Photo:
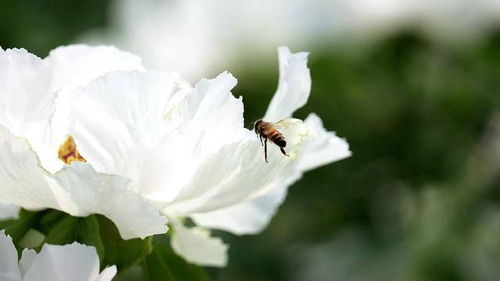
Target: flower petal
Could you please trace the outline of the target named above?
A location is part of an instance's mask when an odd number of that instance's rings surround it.
[[[127,190],[126,188],[129,184],[128,179],[114,175],[108,175],[97,173],[88,163],[74,162],[69,166],[67,166],[55,175],[55,181],[65,191],[61,195],[58,208],[74,216],[87,216],[91,214],[101,214],[107,217],[115,223],[123,239],[129,239],[138,237],[143,238],[155,234],[165,233],[167,230],[165,217],[159,215],[159,211],[153,205],[136,193]]]
[[[12,219],[16,219],[18,218],[19,210],[20,210],[19,206],[13,204],[5,203],[0,203],[0,220]]]
[[[330,132],[326,131],[320,118],[316,114],[312,113],[306,118],[305,123],[310,130],[311,136],[305,141],[302,154],[301,152],[299,169],[305,172],[316,168],[351,156],[351,151],[349,150],[349,146],[345,139],[337,137],[334,132]]]
[[[209,237],[209,231],[198,227],[187,228],[180,222],[174,219],[172,221],[175,230],[171,239],[171,246],[176,253],[183,257],[189,262],[205,266],[209,266],[224,267],[227,263],[227,251],[228,247],[224,244],[220,238]]]
[[[87,216],[91,214],[101,214],[111,219],[117,226],[123,238],[127,239],[139,237],[143,238],[150,235],[166,232],[166,220],[150,202],[144,199],[140,195],[127,190],[130,181],[122,177],[96,173],[89,164],[76,162],[52,176],[40,167],[39,162],[35,154],[24,139],[14,137],[7,129],[0,125],[0,199],[4,202],[9,202],[28,209],[36,209],[51,208],[63,211],[74,216]]]
[[[156,184],[143,185],[140,192],[149,198],[165,202],[172,200],[189,182],[200,165],[211,155],[217,152],[221,146],[239,139],[245,136],[247,131],[243,127],[243,106],[241,98],[237,99],[231,93],[231,89],[236,85],[236,79],[230,74],[225,72],[212,79],[202,79],[196,86],[193,92],[186,96],[185,100],[176,108],[176,112],[169,115],[167,121],[169,125],[178,128],[165,135],[161,142],[154,148],[154,152],[147,162],[147,169],[142,169],[143,177],[157,180]]]
[[[92,281],[96,279],[99,273],[99,259],[94,247],[82,245],[76,242],[70,245],[59,246],[51,245],[44,245],[41,251],[36,258],[32,265],[26,273],[23,281]]]
[[[50,74],[46,65],[43,60],[29,53],[23,49],[9,49],[4,51],[0,47],[0,123],[6,126],[15,134],[21,136],[25,136],[26,131],[34,125],[44,125],[52,113],[53,109],[52,105],[56,97],[55,93],[50,93]]]
[[[51,69],[52,75],[52,90],[56,92],[59,91],[68,91],[85,85],[94,79],[106,73],[115,71],[138,70],[143,70],[142,61],[140,57],[117,49],[111,46],[102,46],[92,47],[87,45],[79,44],[59,47],[51,51],[49,55],[45,60]]]
[[[243,106],[241,100],[234,97],[230,91],[237,81],[230,73],[223,73],[213,80],[202,79],[193,90],[175,76],[165,73],[148,71],[144,72],[114,73],[97,79],[88,86],[74,93],[77,107],[73,109],[74,121],[70,129],[82,156],[100,172],[116,174],[132,179],[132,188],[148,198],[163,201],[171,201],[188,182],[196,169],[208,155],[215,153],[224,144],[240,137],[245,131],[243,127]],[[86,108],[94,108],[97,114],[89,115]],[[233,133],[226,135],[227,129]]]
[[[33,263],[36,259],[38,255],[38,253],[32,249],[23,249],[21,258],[19,262],[19,267],[21,274],[22,277],[25,278],[24,277],[33,264]]]
[[[223,72],[213,79],[201,79],[196,85],[193,94],[190,96],[185,105],[181,110],[184,115],[184,122],[196,119],[200,121],[208,122],[209,124],[204,124],[213,127],[210,123],[216,123],[220,127],[221,124],[230,128],[239,128],[243,127],[243,106],[240,99],[236,99],[230,92],[236,86],[237,82],[236,78],[231,74],[227,72]]]
[[[100,275],[99,275],[95,281],[110,281],[113,279],[117,272],[117,270],[116,266],[112,266],[104,269]]]
[[[50,126],[39,132],[39,134],[30,136],[29,140],[35,150],[39,156],[45,168],[52,172],[56,172],[62,168],[62,162],[56,157],[59,146],[65,141],[68,135],[69,118],[68,117],[72,106],[75,101],[67,94],[72,90],[84,86],[94,79],[109,72],[131,70],[143,70],[140,57],[121,51],[113,47],[104,46],[92,47],[84,45],[69,45],[71,46],[60,47],[51,51],[45,62],[51,74],[51,93],[57,93],[57,99],[54,105],[55,109],[50,119],[46,119]]]
[[[300,148],[300,142],[302,131],[302,123],[293,125],[290,130],[283,131],[290,143],[287,147],[290,157],[283,156],[277,147],[268,142],[268,155],[269,163],[264,162],[264,150],[254,133],[248,132],[247,138],[224,146],[218,151],[206,159],[193,176],[191,181],[172,202],[166,204],[162,210],[165,214],[195,214],[209,212],[234,205],[257,197],[283,185],[288,184],[298,179],[301,175],[297,171],[295,158],[296,150]]]
[[[285,188],[276,188],[267,193],[250,200],[225,208],[205,213],[195,214],[191,216],[197,225],[213,229],[218,229],[228,231],[232,233],[240,235],[247,234],[255,234],[260,232],[267,226],[286,196],[287,190],[286,185]]]
[[[58,148],[63,143],[67,136],[68,116],[70,106],[72,102],[67,95],[69,91],[86,84],[93,79],[108,72],[119,70],[142,69],[141,61],[139,57],[118,50],[112,47],[91,47],[83,45],[73,45],[54,49],[44,61],[22,49],[0,50],[0,123],[8,127],[14,135],[27,138],[40,159],[44,167],[51,172],[57,172],[62,166],[62,162],[56,158]]]
[[[350,156],[349,147],[345,140],[336,137],[334,133],[326,131],[323,127],[320,119],[315,114],[311,114],[302,125],[295,122],[289,124],[290,129],[296,130],[296,135],[301,137],[294,139],[289,139],[293,142],[300,142],[300,146],[296,154],[296,171],[283,174],[281,180],[275,180],[275,185],[267,192],[249,201],[244,201],[228,207],[202,213],[196,213],[191,216],[198,225],[205,227],[226,230],[236,234],[251,234],[260,232],[267,225],[279,206],[283,201],[286,195],[287,188],[297,180],[299,179],[303,172],[344,158]]]
[[[308,99],[311,88],[311,78],[309,69],[307,66],[307,59],[308,53],[302,52],[292,54],[287,47],[281,47],[278,49],[279,61],[279,70],[280,76],[277,90],[270,103],[263,119],[269,122],[275,122],[287,117],[290,117],[294,111],[303,106],[304,106]]]
[[[21,281],[21,276],[18,265],[18,257],[16,249],[12,241],[11,237],[6,235],[4,230],[0,230],[0,280],[11,281]]]
[[[48,174],[39,166],[39,162],[36,155],[31,149],[26,140],[22,138],[14,137],[8,129],[0,124],[0,200],[26,208],[31,210],[57,206],[57,200],[55,194],[58,190],[53,190],[48,183]]]
[[[169,128],[165,124],[165,115],[183,98],[186,85],[174,75],[154,71],[140,72],[126,72],[112,73],[95,80],[87,87],[78,90],[72,95],[75,105],[72,110],[72,123],[70,129],[70,133],[74,138],[80,152],[87,161],[100,172],[111,173],[134,178],[138,177],[142,166],[146,162],[143,158],[154,147]],[[89,114],[88,108],[93,109],[94,114]]]

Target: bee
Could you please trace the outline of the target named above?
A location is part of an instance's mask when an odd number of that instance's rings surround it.
[[[281,152],[286,156],[290,156],[286,152],[284,148],[286,147],[287,143],[285,138],[281,132],[276,127],[284,127],[284,125],[291,123],[300,122],[300,120],[291,118],[285,118],[275,123],[267,122],[260,119],[254,122],[254,130],[261,142],[264,147],[264,152],[266,164],[268,162],[267,157],[267,140],[275,144],[279,147]]]

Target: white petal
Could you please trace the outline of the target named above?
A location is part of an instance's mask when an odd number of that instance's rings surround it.
[[[150,203],[137,194],[127,190],[129,184],[128,180],[119,176],[106,175],[95,172],[90,165],[83,163],[73,163],[54,175],[49,174],[41,168],[35,154],[23,139],[14,137],[8,130],[0,125],[0,197],[2,201],[12,203],[28,209],[36,209],[51,208],[63,211],[75,216],[86,216],[92,214],[101,214],[111,219],[117,226],[123,238],[127,239],[139,237],[143,238],[150,235],[166,232],[166,221]]]
[[[238,235],[249,234],[255,234],[260,232],[267,226],[286,196],[287,188],[277,188],[252,200],[243,202],[229,207],[206,213],[195,214],[191,216],[196,223],[198,225],[209,228],[225,230]]]
[[[291,145],[287,146],[290,157],[283,156],[276,145],[268,144],[268,154],[269,164],[264,161],[264,150],[254,133],[248,133],[248,138],[222,147],[219,151],[207,158],[205,162],[198,168],[191,181],[173,201],[169,203],[162,209],[165,214],[189,214],[209,212],[234,205],[252,199],[290,182],[294,181],[301,175],[296,171],[295,150],[300,148],[297,143],[300,136],[299,131],[287,135]]]
[[[184,114],[184,121],[195,119],[209,123],[222,122],[222,125],[227,126],[231,128],[236,127],[243,127],[243,108],[241,100],[234,98],[230,91],[236,86],[237,82],[233,75],[227,72],[223,72],[213,79],[201,79],[196,85],[193,93],[187,100],[186,106],[181,109]],[[209,126],[211,124],[204,124]]]
[[[11,237],[6,235],[4,230],[0,230],[0,280],[5,281],[21,281],[21,276],[19,270],[18,264],[18,260],[17,252],[12,241]]]
[[[330,132],[326,131],[320,118],[316,114],[312,113],[306,118],[305,123],[310,130],[311,135],[305,142],[300,158],[299,170],[308,171],[327,164],[349,157],[351,153],[349,146],[345,139],[337,137],[334,132]]]
[[[281,186],[273,189],[269,192],[258,197],[252,200],[243,202],[229,207],[205,213],[194,214],[192,217],[198,225],[205,227],[226,230],[236,234],[248,234],[260,232],[267,225],[286,195],[287,187],[293,183],[289,178],[283,180]],[[301,173],[329,163],[337,161],[350,156],[349,148],[346,141],[335,136],[334,132],[328,132],[324,129],[320,118],[314,114],[310,114],[304,123],[307,129],[307,136],[303,139],[300,150],[297,154],[298,168]]]
[[[16,205],[7,203],[1,203],[0,201],[0,220],[13,219],[17,219],[18,217],[19,212],[20,208]]]
[[[35,135],[30,135],[29,139],[34,149],[38,154],[45,168],[52,172],[56,172],[62,168],[62,162],[56,157],[59,146],[66,140],[68,134],[69,118],[70,109],[75,102],[68,93],[73,89],[84,86],[94,79],[109,72],[130,70],[143,69],[140,57],[121,51],[113,47],[104,46],[94,47],[83,45],[72,45],[64,47],[60,47],[51,51],[45,62],[51,73],[51,93],[57,93],[57,99],[54,105],[55,107],[53,114],[50,119],[50,127],[46,128]]]
[[[133,189],[152,199],[166,201],[173,199],[189,181],[196,168],[207,156],[216,152],[223,144],[239,137],[243,132],[243,107],[241,99],[236,99],[230,91],[237,81],[228,73],[223,73],[213,80],[202,79],[195,89],[188,88],[183,81],[172,75],[159,72],[133,72],[129,73],[113,73],[97,79],[88,86],[75,94],[78,106],[73,111],[75,118],[70,130],[83,157],[99,171],[121,175],[132,179]],[[97,114],[89,115],[87,108],[93,108]],[[227,134],[227,129],[233,133]]]
[[[150,150],[156,146],[168,127],[164,126],[164,118],[167,112],[183,97],[185,85],[175,76],[168,74],[154,71],[140,72],[128,72],[112,73],[95,80],[89,86],[75,92],[72,98],[77,106],[73,107],[72,113],[73,119],[70,129],[70,133],[74,138],[80,152],[88,162],[101,172],[117,174],[135,179],[140,172],[140,168],[145,162],[143,158]],[[93,114],[89,114],[89,109],[92,109]]]
[[[25,278],[24,277],[33,264],[33,263],[36,259],[38,255],[38,253],[32,249],[23,249],[21,258],[19,262],[19,267],[21,274],[22,277]]]
[[[104,215],[114,222],[120,232],[122,238],[129,239],[138,237],[143,238],[155,234],[165,233],[167,230],[165,217],[159,215],[159,211],[151,203],[144,199],[138,194],[127,190],[126,188],[129,184],[128,180],[120,176],[112,175],[98,174],[88,163],[73,162],[71,165],[66,167],[55,175],[55,180],[63,191],[59,196],[59,204],[58,209],[62,210],[74,216],[87,216],[95,213]]]
[[[22,49],[9,49],[5,51],[0,48],[0,124],[4,124],[15,134],[21,136],[25,136],[26,131],[35,125],[44,126],[49,118],[53,110],[53,103],[56,97],[54,93],[50,93],[50,74],[44,61]]]
[[[24,281],[92,281],[97,278],[99,271],[99,259],[94,247],[82,245],[75,242],[70,245],[59,246],[49,245],[45,244],[30,268],[25,274]]]
[[[114,71],[139,70],[143,69],[141,58],[137,56],[117,49],[111,46],[101,46],[93,47],[85,45],[71,45],[67,46],[59,47],[50,52],[49,56],[45,59],[50,66],[52,73],[52,91],[66,91],[86,85],[92,80],[106,73]]]
[[[196,171],[188,185],[183,188],[180,193],[173,202],[167,204],[163,211],[167,214],[185,214],[207,212],[233,205],[257,195],[260,190],[267,187],[270,184],[272,175],[278,175],[286,164],[286,160],[275,153],[269,153],[268,157],[271,162],[267,164],[264,162],[262,148],[258,140],[253,139],[230,144],[225,146],[216,153],[207,158],[203,163]]]
[[[120,51],[112,47],[90,47],[83,45],[72,45],[72,46],[56,48],[44,61],[24,50],[13,49],[4,51],[0,49],[0,123],[6,126],[17,136],[26,137],[38,155],[44,167],[51,172],[57,172],[62,166],[62,162],[57,159],[57,150],[67,137],[68,115],[70,106],[72,102],[66,94],[70,90],[85,85],[91,80],[108,72],[120,70],[142,69],[141,61],[139,57]]]
[[[287,117],[292,116],[293,112],[307,103],[311,88],[311,78],[309,69],[307,66],[307,53],[303,52],[292,54],[287,47],[281,47],[278,49],[279,61],[279,68],[280,76],[277,90],[270,103],[263,119],[269,122],[275,122]]]
[[[209,266],[224,267],[227,263],[227,245],[224,244],[220,238],[210,237],[208,231],[198,227],[188,228],[181,223],[175,220],[172,220],[173,226],[175,230],[171,239],[171,246],[176,253],[183,257],[189,262],[200,265]]]
[[[57,206],[57,200],[54,193],[56,191],[51,189],[48,183],[47,174],[40,166],[36,155],[24,139],[15,137],[10,133],[8,129],[0,125],[0,201],[7,202],[29,209],[41,209],[43,208]]]
[[[117,270],[116,266],[112,266],[104,269],[100,275],[99,275],[95,281],[110,281],[113,279],[117,272]]]
[[[243,127],[243,105],[241,99],[237,99],[231,93],[231,89],[236,85],[236,80],[230,73],[222,73],[212,80],[202,79],[196,86],[193,93],[187,96],[183,103],[179,104],[174,114],[169,115],[167,122],[174,127],[177,123],[178,129],[168,133],[158,146],[154,150],[152,155],[147,162],[147,169],[143,169],[143,178],[156,179],[156,184],[142,184],[141,192],[153,200],[170,201],[188,184],[198,167],[211,155],[215,153],[224,145],[238,139],[245,135],[246,131]]]

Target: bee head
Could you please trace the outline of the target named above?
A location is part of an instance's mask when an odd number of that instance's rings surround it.
[[[260,119],[254,122],[254,130],[258,135],[259,133],[259,129],[258,129],[261,123],[262,123],[262,119]]]

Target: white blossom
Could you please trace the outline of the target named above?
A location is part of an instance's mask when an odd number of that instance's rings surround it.
[[[226,72],[211,80],[203,79],[192,89],[178,81],[176,76],[155,71],[135,72],[110,73],[77,90],[72,98],[78,106],[73,108],[73,117],[69,132],[75,139],[78,149],[88,162],[100,172],[122,176],[132,180],[132,189],[151,201],[177,226],[177,217],[191,217],[200,226],[223,229],[238,233],[254,233],[263,229],[284,197],[287,187],[300,178],[303,172],[309,169],[344,158],[350,155],[347,143],[333,134],[326,132],[317,116],[312,115],[303,123],[294,124],[283,131],[289,143],[287,148],[292,157],[285,157],[276,149],[270,147],[268,164],[264,163],[262,147],[255,134],[244,127],[242,99],[233,97],[231,90],[236,84],[236,79]],[[265,117],[272,121],[287,117],[306,102],[310,92],[311,81],[305,53],[291,54],[287,48],[280,48],[280,80],[278,89]],[[197,235],[199,228],[192,229],[176,226],[182,231],[174,232],[174,249],[192,262],[214,265],[223,265],[226,258],[220,258],[226,247],[203,236]],[[199,241],[185,242],[199,238],[210,244],[213,261],[206,257],[193,257],[194,253],[202,253]],[[197,245],[198,251],[192,251],[182,247],[190,244]],[[88,108],[94,108],[97,114],[88,114]],[[181,232],[186,237],[176,238]],[[191,235],[186,234],[188,230],[193,231]]]
[[[0,280],[5,281],[52,281],[56,280],[75,281],[110,281],[116,275],[117,271],[115,266],[107,267],[99,274],[99,258],[94,247],[84,245],[77,243],[61,246],[57,246],[45,244],[39,253],[29,249],[24,249],[20,260],[18,262],[18,254],[10,236],[6,235],[4,230],[0,230]]]
[[[301,177],[305,171],[350,156],[347,143],[324,129],[319,118],[312,113],[304,122],[291,122],[279,130],[286,136],[288,157],[283,156],[277,147],[269,145],[269,164],[264,161],[262,146],[254,132],[244,127],[242,98],[233,97],[231,91],[238,81],[226,71],[213,79],[201,79],[193,88],[176,74],[143,69],[137,65],[135,70],[114,65],[76,83],[74,77],[44,72],[48,79],[46,88],[38,86],[35,93],[26,76],[30,71],[37,80],[39,75],[31,64],[18,74],[14,71],[20,59],[12,59],[8,51],[3,54],[10,63],[4,63],[8,75],[0,75],[0,86],[9,89],[0,95],[0,107],[9,109],[13,105],[28,113],[39,114],[28,120],[29,115],[17,115],[13,113],[0,119],[0,157],[1,201],[30,209],[54,208],[76,216],[84,216],[96,213],[105,215],[116,224],[123,238],[143,237],[165,232],[167,218],[174,229],[171,247],[190,262],[204,265],[223,266],[227,261],[227,247],[220,239],[209,237],[208,228],[222,229],[239,234],[259,232],[265,227],[286,195],[287,188]],[[279,48],[280,76],[278,88],[264,117],[265,121],[274,122],[291,116],[294,111],[305,104],[310,94],[311,82],[306,53],[292,54],[286,47]],[[58,148],[69,138],[72,163],[66,165],[56,157]],[[42,109],[35,103],[9,103],[15,94],[43,100],[45,105]],[[43,67],[51,66],[53,53],[45,61],[30,56]],[[183,218],[191,218],[199,226],[187,227],[182,224]],[[76,55],[67,64],[84,61],[95,62]],[[95,49],[80,46],[67,48],[82,48],[87,52]],[[53,90],[54,81],[58,81],[59,91]],[[11,88],[7,76],[17,83]],[[18,85],[28,85],[29,89],[23,89]]]
[[[50,208],[61,210],[75,216],[85,216],[95,213],[102,214],[113,220],[124,238],[145,237],[153,234],[166,232],[165,220],[151,204],[138,195],[128,190],[129,180],[119,176],[96,173],[92,167],[86,163],[67,165],[58,158],[58,150],[68,136],[69,109],[75,104],[68,98],[71,91],[108,72],[120,70],[142,69],[141,61],[139,57],[120,51],[112,47],[100,47],[92,48],[82,44],[54,49],[47,58],[43,60],[21,49],[0,50],[0,203],[11,204],[9,208],[2,207],[2,217],[13,217],[12,204],[31,210]],[[89,114],[94,114],[90,108]]]

